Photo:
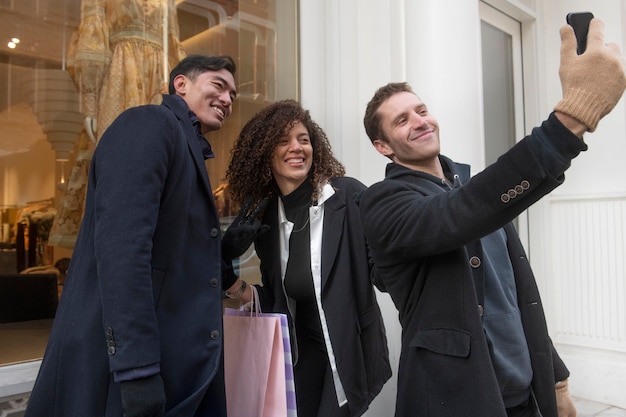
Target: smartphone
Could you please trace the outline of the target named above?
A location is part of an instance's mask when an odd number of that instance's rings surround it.
[[[590,12],[577,12],[567,14],[566,18],[566,22],[573,28],[576,38],[577,42],[577,52],[579,55],[585,52],[587,41],[587,37],[589,26],[591,20],[595,16]]]

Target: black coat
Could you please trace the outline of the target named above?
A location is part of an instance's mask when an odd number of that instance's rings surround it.
[[[85,212],[46,352],[26,412],[27,417],[122,416],[119,384],[113,381],[113,372],[159,364],[165,387],[167,416],[225,415],[224,385],[222,371],[221,241],[218,218],[199,140],[190,121],[186,105],[171,96],[164,96],[163,106],[143,106],[127,110],[106,130],[95,151],[90,169]]]
[[[351,178],[334,178],[331,183],[336,193],[324,203],[324,217],[322,239],[322,305],[325,313],[340,378],[346,394],[351,415],[358,416],[364,413],[371,402],[391,376],[386,336],[382,317],[370,278],[370,265],[367,246],[360,222],[359,212],[354,200],[355,195],[365,189],[364,185]],[[278,199],[274,198],[268,205],[262,222],[272,228],[255,242],[255,248],[260,259],[263,287],[258,287],[263,311],[287,313],[292,331],[293,325],[282,284],[279,249]],[[297,353],[297,345],[292,350]]]
[[[540,198],[562,183],[571,159],[587,147],[553,116],[484,171],[469,180],[469,167],[440,156],[441,163],[462,181],[462,186],[446,191],[440,185],[442,179],[395,164],[389,164],[385,180],[370,187],[363,195],[360,205],[365,232],[370,243],[380,287],[389,292],[398,310],[403,331],[401,359],[399,365],[396,416],[507,417],[482,326],[482,311],[484,303],[484,272],[482,266],[483,253],[479,239],[504,226],[509,255],[514,271],[519,307],[530,353],[533,372],[532,387],[544,417],[557,417],[554,384],[568,376],[568,372],[553,347],[547,331],[543,309],[536,283],[527,258],[516,232],[509,222]]]

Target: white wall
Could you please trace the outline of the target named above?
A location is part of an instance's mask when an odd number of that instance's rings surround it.
[[[626,408],[626,311],[624,307],[626,299],[626,264],[624,260],[626,229],[624,213],[626,205],[626,185],[622,178],[622,160],[626,150],[626,104],[623,97],[615,109],[603,119],[596,132],[584,135],[590,149],[574,160],[566,175],[566,182],[542,202],[540,218],[535,224],[543,225],[542,238],[534,240],[532,261],[543,291],[552,337],[571,372],[570,389],[574,395]],[[547,0],[539,3],[539,14],[543,16],[542,35],[545,39],[544,47],[540,52],[544,63],[545,93],[545,104],[548,108],[561,98],[561,86],[558,78],[559,54],[559,39],[554,30],[562,25],[569,11],[591,11],[605,22],[605,42],[615,42],[626,48],[626,2],[619,0]]]
[[[409,81],[439,121],[441,128],[442,152],[479,169],[484,165],[482,146],[482,102],[479,3],[465,0],[341,0],[300,0],[301,99],[304,105],[328,134],[336,154],[347,167],[348,174],[369,185],[383,178],[386,159],[375,152],[364,132],[362,120],[366,104],[378,87],[390,81]],[[624,407],[623,388],[626,384],[626,369],[621,372],[619,363],[625,363],[626,347],[622,347],[620,334],[610,336],[617,339],[611,351],[599,349],[597,343],[589,348],[589,337],[577,339],[564,334],[562,317],[571,301],[563,298],[562,280],[564,271],[554,259],[567,263],[573,256],[557,244],[575,224],[552,226],[557,213],[552,199],[585,194],[617,195],[618,203],[611,205],[612,210],[626,199],[626,184],[617,171],[626,149],[626,112],[623,101],[602,123],[596,132],[585,137],[591,149],[575,161],[567,176],[566,184],[530,210],[530,256],[546,306],[549,325],[561,352],[573,371],[571,389],[575,395]],[[525,99],[527,131],[546,117],[561,96],[558,74],[560,40],[558,31],[569,11],[591,10],[606,23],[606,39],[626,45],[626,2],[618,0],[487,0],[491,4],[521,21],[524,47]],[[378,293],[387,327],[392,363],[397,366],[400,332],[396,311],[387,295]],[[395,374],[372,405],[369,416],[388,415],[395,405]],[[604,259],[614,266],[612,277],[620,291],[619,281],[624,282],[621,263],[589,252],[588,259]],[[619,229],[614,238],[626,241],[626,231]],[[625,304],[626,294],[616,292],[617,303]],[[617,361],[617,372],[607,372],[607,366]],[[583,235],[579,239],[593,242],[593,236]],[[574,296],[588,297],[577,288]],[[593,368],[599,359],[603,360],[601,367]],[[624,309],[604,314],[620,314]],[[594,233],[589,227],[583,233]]]
[[[356,177],[368,185],[382,179],[387,160],[374,150],[363,129],[363,115],[367,103],[377,88],[391,81],[408,81],[437,117],[441,125],[443,152],[473,164],[483,164],[483,152],[468,137],[482,137],[480,50],[480,26],[478,18],[478,2],[473,3],[462,0],[442,2],[427,0],[402,1],[350,0],[339,2],[302,0],[300,13],[301,35],[301,94],[303,105],[311,110],[313,116],[329,135],[335,152],[346,166],[349,175]]]

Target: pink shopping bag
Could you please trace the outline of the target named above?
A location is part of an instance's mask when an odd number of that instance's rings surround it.
[[[280,317],[273,315],[264,315],[260,313],[253,313],[227,308],[224,314],[224,359],[227,411],[229,416],[238,417],[264,417],[287,416],[287,397],[284,348]]]

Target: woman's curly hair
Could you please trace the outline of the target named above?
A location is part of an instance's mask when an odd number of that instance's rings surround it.
[[[284,100],[271,104],[263,109],[250,119],[242,129],[236,142],[231,152],[231,159],[226,175],[230,197],[235,204],[241,206],[248,197],[253,202],[258,202],[264,199],[273,197],[277,191],[277,187],[271,171],[272,159],[274,151],[278,142],[296,122],[300,122],[308,130],[313,151],[313,157],[311,169],[308,174],[308,178],[314,189],[312,200],[317,200],[323,184],[333,177],[343,176],[345,172],[343,165],[333,156],[330,143],[324,131],[311,118],[308,110],[304,110],[298,102],[293,100]]]

